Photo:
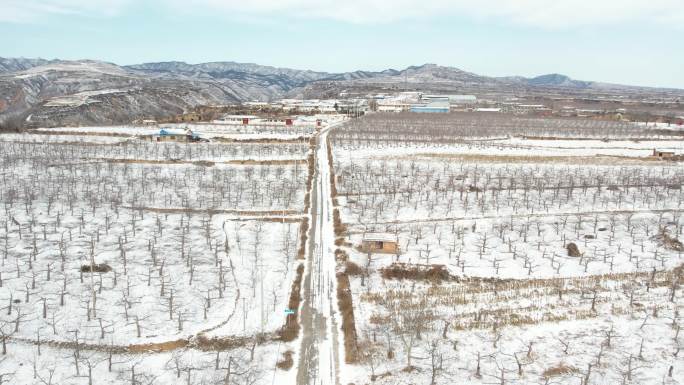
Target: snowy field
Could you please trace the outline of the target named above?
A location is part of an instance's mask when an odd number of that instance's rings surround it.
[[[315,123],[288,126],[280,125],[255,124],[245,125],[238,124],[198,123],[177,123],[173,124],[159,124],[159,126],[137,126],[133,125],[125,126],[87,127],[62,127],[37,129],[40,131],[52,133],[66,132],[73,133],[80,133],[89,135],[104,134],[109,134],[129,136],[157,134],[161,128],[168,128],[174,130],[189,129],[208,139],[219,138],[237,140],[264,140],[268,139],[279,140],[293,140],[311,137],[315,131]]]
[[[684,359],[679,352],[684,336],[679,333],[684,307],[684,247],[681,242],[684,237],[684,168],[681,162],[652,159],[653,149],[684,154],[683,138],[650,131],[656,127],[631,126],[622,123],[544,119],[501,122],[495,118],[449,121],[455,118],[395,117],[380,114],[351,122],[332,134],[336,197],[341,223],[337,237],[339,267],[350,279],[355,327],[355,362],[346,365],[342,383],[421,384],[674,384],[684,382]],[[381,232],[397,238],[398,253],[365,253],[361,248],[364,234]]]
[[[278,331],[283,327],[297,270],[308,173],[307,160],[310,151],[307,143],[153,143],[113,136],[63,135],[0,134],[0,303],[0,333],[5,354],[0,358],[0,382],[17,384],[168,383],[179,381],[194,384],[225,383],[227,374],[231,384],[248,384],[291,376],[293,372],[274,368],[284,352],[295,348],[279,342]]]
[[[179,142],[163,142],[159,143],[132,138],[114,136],[92,135],[82,136],[68,135],[3,134],[0,138],[0,143],[4,143],[10,147],[14,144],[23,146],[34,143],[33,147],[42,151],[51,151],[55,152],[72,151],[76,148],[79,156],[70,159],[84,161],[129,160],[144,161],[210,162],[253,161],[259,162],[278,161],[299,161],[303,163],[306,159],[309,148],[306,141],[296,142],[270,143],[239,142],[229,145],[219,142],[200,142],[189,146]]]
[[[93,127],[45,129],[40,133],[0,135],[0,333],[0,384],[296,384],[301,359],[316,358],[321,375],[346,384],[684,384],[682,315],[684,311],[684,169],[682,161],[654,159],[652,149],[684,154],[684,138],[677,130],[620,122],[469,115],[376,114],[335,126],[314,155],[313,126],[288,128],[209,124],[184,125],[212,139],[209,143],[147,142],[134,137],[158,132],[158,127]],[[310,290],[328,293],[331,318],[317,318],[309,332],[327,334],[321,346],[333,351],[329,337],[337,326],[339,355],[307,351],[304,313]],[[328,205],[336,209],[320,213],[316,256],[308,262],[303,231],[310,225],[309,208]],[[362,252],[363,235],[376,231],[397,239],[398,252],[387,254]],[[311,261],[325,262],[326,274],[314,267],[304,268]],[[326,167],[310,175],[312,159]],[[311,203],[311,183],[317,183],[319,196]]]
[[[586,157],[594,157],[597,161],[603,158],[611,158],[618,161],[624,161],[630,158],[646,158],[651,156],[654,149],[661,151],[682,151],[682,140],[674,140],[670,139],[629,141],[623,140],[578,140],[566,139],[552,140],[528,139],[521,137],[511,137],[509,138],[489,138],[460,140],[459,143],[416,143],[409,145],[404,142],[394,142],[368,143],[368,148],[363,141],[351,140],[340,140],[337,144],[341,154],[346,150],[369,157],[382,158],[410,156],[414,159],[418,158],[461,157],[465,159],[474,158],[478,156],[498,156],[507,161],[528,158],[533,162],[535,157],[544,157],[550,161],[564,159],[568,162],[573,161],[587,163]]]

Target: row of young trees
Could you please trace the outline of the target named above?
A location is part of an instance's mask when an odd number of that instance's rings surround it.
[[[102,137],[79,136],[41,135],[24,134],[19,136],[10,137],[17,142],[5,140],[2,147],[6,154],[13,157],[28,154],[40,155],[58,159],[65,158],[84,160],[119,159],[144,160],[207,161],[221,161],[239,159],[305,159],[308,149],[307,141],[288,143],[268,143],[238,142],[230,144],[222,143],[204,142],[188,144],[177,142],[153,142],[135,139],[113,138],[104,137],[107,141],[102,143],[97,141]],[[30,146],[27,142],[33,142]]]
[[[398,114],[372,114],[359,119],[355,119],[336,130],[331,137],[336,145],[350,143],[356,146],[371,146],[380,141],[388,145],[405,146],[411,142],[428,142],[435,145],[447,142],[457,142],[465,139],[484,138],[498,138],[511,136],[576,138],[615,139],[644,139],[661,137],[664,133],[636,123],[569,118],[520,117],[503,114],[464,113],[434,114],[400,113]]]
[[[576,213],[613,210],[620,210],[681,208],[684,197],[681,186],[684,182],[684,173],[679,167],[591,166],[546,166],[478,164],[420,161],[353,160],[336,162],[337,187],[340,195],[347,197],[347,207],[357,215],[359,222],[367,223],[416,218],[442,218],[456,216],[491,215],[521,215],[558,212]]]
[[[34,202],[47,202],[47,216],[54,216],[53,207],[58,206],[65,207],[73,214],[76,206],[82,203],[92,214],[103,208],[109,208],[116,212],[119,207],[153,207],[199,209],[281,210],[300,207],[303,199],[307,171],[305,165],[247,165],[206,167],[201,165],[180,165],[108,162],[104,162],[94,159],[84,160],[80,149],[88,151],[88,145],[63,147],[63,151],[56,151],[40,145],[0,143],[2,168],[0,198],[4,204],[12,205],[21,201],[28,215]]]

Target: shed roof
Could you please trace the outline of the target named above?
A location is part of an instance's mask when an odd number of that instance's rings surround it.
[[[397,242],[397,239],[395,235],[390,233],[366,233],[363,237],[363,241],[378,242],[378,241],[383,242]]]

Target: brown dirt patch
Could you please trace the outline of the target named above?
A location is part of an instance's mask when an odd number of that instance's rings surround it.
[[[381,274],[384,279],[395,279],[402,280],[406,279],[415,280],[422,280],[434,282],[446,281],[452,278],[444,265],[423,265],[399,263],[395,263],[385,268],[381,269]]]
[[[289,342],[297,338],[299,331],[298,315],[300,302],[301,302],[301,287],[304,270],[304,264],[299,264],[296,277],[293,283],[288,304],[288,308],[295,313],[287,315],[285,325],[279,330],[278,334],[280,341]]]
[[[179,339],[179,340],[163,342],[159,343],[149,343],[145,344],[131,345],[128,347],[128,351],[132,353],[157,352],[163,352],[170,351],[185,347],[189,345],[189,341],[186,339]]]
[[[564,364],[565,363],[561,363],[553,367],[547,369],[541,374],[545,378],[549,378],[562,376],[572,374],[578,373],[578,369],[572,366]]]
[[[293,351],[289,350],[283,353],[283,358],[279,361],[276,363],[276,367],[279,369],[287,371],[288,370],[292,368],[294,363],[293,358]]]
[[[338,305],[342,318],[342,330],[344,334],[345,362],[349,364],[356,363],[358,360],[357,337],[355,326],[355,321],[353,305],[349,279],[347,273],[337,273],[337,279],[338,283],[337,290]]]

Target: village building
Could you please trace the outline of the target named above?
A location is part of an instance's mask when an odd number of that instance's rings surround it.
[[[451,105],[466,105],[471,106],[477,103],[477,97],[473,95],[458,95],[446,94],[442,95],[426,94],[420,94],[420,100],[427,103],[432,102],[441,102],[448,103]]]
[[[135,125],[151,126],[155,126],[157,125],[157,121],[152,119],[138,119],[131,122]]]
[[[605,114],[605,110],[593,109],[577,109],[576,112],[576,116],[578,117],[582,117],[586,118],[595,117],[601,116]]]
[[[675,153],[670,151],[659,151],[655,149],[653,149],[652,157],[661,158],[671,158],[675,157]]]
[[[433,101],[428,103],[414,104],[410,106],[410,112],[419,113],[450,113],[450,103],[443,101]]]
[[[217,122],[221,123],[236,124],[240,124],[247,125],[251,123],[255,123],[259,121],[259,117],[252,115],[238,115],[226,114],[221,117]]]
[[[394,234],[388,233],[366,233],[363,238],[362,243],[362,251],[370,253],[381,253],[396,254],[398,251],[398,243],[397,238]]]
[[[179,116],[178,116],[176,120],[180,122],[197,122],[201,120],[201,117],[199,113],[192,112],[190,113],[186,113]]]
[[[407,111],[410,109],[410,104],[405,103],[393,102],[377,102],[377,112],[393,112],[395,113]]]
[[[264,117],[266,118],[261,118],[260,121],[261,122],[268,125],[281,126],[283,125],[288,126],[292,126],[294,123],[295,118],[289,117]]]
[[[552,109],[551,109],[545,105],[541,104],[513,104],[512,109],[513,113],[519,115],[529,115],[544,116],[548,116],[552,114]]]
[[[142,136],[142,139],[154,142],[168,142],[172,141],[179,142],[204,142],[209,140],[203,138],[198,134],[189,129],[183,130],[176,130],[165,128],[163,128],[157,133]]]

